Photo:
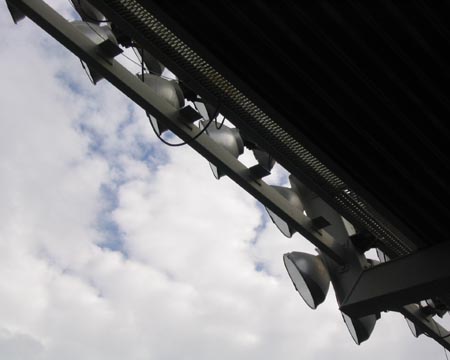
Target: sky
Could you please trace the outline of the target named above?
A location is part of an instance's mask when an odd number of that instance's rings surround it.
[[[359,347],[354,343],[343,322],[332,291],[318,310],[311,310],[297,294],[283,266],[282,255],[290,251],[314,252],[314,247],[298,234],[289,239],[283,236],[269,220],[262,206],[228,178],[214,179],[206,160],[187,146],[171,148],[159,142],[153,133],[144,112],[105,80],[94,86],[90,83],[77,58],[28,19],[14,26],[3,0],[0,4],[0,179],[0,359],[78,360],[83,359],[107,360],[238,359],[445,359],[443,348],[424,336],[413,338],[401,314],[383,313],[370,339]],[[50,4],[68,18],[74,19],[74,13],[66,0],[51,0]],[[273,185],[286,183],[286,173],[277,166],[269,180]],[[128,60],[122,57],[120,61],[136,71]],[[251,154],[244,154],[244,161],[250,161]]]

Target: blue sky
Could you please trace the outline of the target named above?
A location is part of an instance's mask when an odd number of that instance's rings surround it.
[[[148,124],[145,113],[106,81],[92,87],[76,58],[27,19],[13,26],[3,1],[0,5],[0,80],[0,358],[15,359],[276,359],[379,359],[402,359],[445,358],[442,348],[424,337],[414,340],[401,315],[384,313],[370,340],[358,347],[354,344],[341,319],[333,294],[315,311],[309,309],[295,291],[283,267],[282,254],[292,250],[313,252],[313,246],[297,234],[291,239],[285,238],[268,219],[260,205],[229,179],[214,180],[206,161],[189,147],[169,148],[159,143]],[[74,15],[67,1],[51,0],[51,4],[67,17]],[[271,182],[286,182],[285,174],[277,168]]]

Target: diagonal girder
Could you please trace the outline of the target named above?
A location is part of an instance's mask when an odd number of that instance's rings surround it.
[[[343,264],[342,256],[332,246],[334,239],[325,230],[318,230],[310,219],[294,208],[275,190],[260,179],[256,179],[253,172],[236,159],[222,147],[205,135],[192,140],[200,131],[199,127],[187,125],[191,122],[193,109],[189,108],[177,110],[115,60],[105,59],[98,47],[49,6],[41,0],[10,0],[13,4],[51,35],[98,72],[136,103],[146,110],[165,125],[209,161],[220,167],[233,180],[245,190],[285,221],[291,224],[301,234],[331,258],[338,263]]]
[[[340,309],[350,316],[362,316],[381,311],[394,309],[409,304],[433,297],[450,293],[450,268],[449,264],[450,248],[450,242],[445,242],[427,249],[375,266],[362,272],[351,291],[341,305]]]

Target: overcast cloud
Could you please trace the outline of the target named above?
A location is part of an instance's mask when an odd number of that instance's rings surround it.
[[[354,344],[340,316],[333,294],[315,311],[309,309],[295,291],[283,267],[282,253],[295,250],[313,251],[313,247],[297,234],[291,240],[282,236],[253,198],[228,179],[215,180],[206,161],[189,147],[169,148],[156,140],[143,112],[105,80],[92,87],[75,57],[28,19],[14,26],[2,0],[0,6],[0,241],[0,359],[104,359],[157,360],[172,359],[406,359],[445,359],[442,348],[425,336],[414,340],[402,316],[391,313],[382,315],[370,340],[360,346]],[[68,17],[72,12],[66,1],[51,2]],[[284,174],[278,169],[272,181],[281,182]]]

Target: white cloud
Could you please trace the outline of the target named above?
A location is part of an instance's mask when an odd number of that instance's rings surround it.
[[[332,293],[317,311],[310,311],[294,290],[282,265],[282,253],[294,250],[312,250],[312,246],[297,234],[291,239],[284,238],[272,224],[264,224],[261,209],[252,198],[228,179],[214,180],[206,161],[188,148],[167,149],[156,142],[143,112],[105,81],[94,87],[88,81],[76,58],[27,20],[14,27],[2,2],[0,14],[0,32],[5,35],[0,41],[0,334],[0,357],[11,359],[238,359],[357,358],[416,359],[443,355],[439,346],[426,339],[413,340],[402,317],[388,314],[379,321],[371,340],[359,347],[354,345],[341,320]],[[65,1],[51,1],[67,15],[72,14]],[[285,181],[280,169],[271,182]],[[115,249],[110,242],[119,241]]]

